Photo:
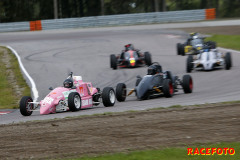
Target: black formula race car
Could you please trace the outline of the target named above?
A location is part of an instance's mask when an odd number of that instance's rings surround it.
[[[110,56],[110,67],[113,69],[117,69],[118,67],[131,68],[146,65],[150,66],[152,62],[151,59],[151,54],[148,52],[141,53],[139,50],[135,49],[134,48],[132,44],[129,44],[125,45],[125,50],[123,50],[121,54],[117,55],[117,56],[113,54],[111,55]]]
[[[171,97],[175,94],[174,93],[179,91],[179,89],[183,89],[184,93],[192,93],[193,87],[193,81],[191,76],[189,75],[184,75],[182,79],[178,78],[178,76],[173,76],[170,71],[167,71],[163,72],[161,67],[158,62],[154,62],[148,69],[148,73],[146,76],[142,77],[138,76],[136,82],[135,88],[130,90],[130,91],[127,95],[127,88],[125,84],[123,83],[119,83],[116,88],[116,97],[119,102],[124,101],[125,101],[126,97],[130,95],[134,92],[139,100],[143,100],[160,96]]]
[[[182,43],[177,43],[177,55],[181,55],[183,56],[187,54],[189,55],[193,55],[198,54],[201,49],[202,51],[203,46],[207,46],[206,45],[210,47],[211,49],[215,49],[216,47],[216,42],[210,41],[204,41],[205,37],[200,37],[198,33],[191,33],[190,36],[185,43],[181,44]]]

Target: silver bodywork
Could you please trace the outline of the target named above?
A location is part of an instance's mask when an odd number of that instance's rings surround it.
[[[204,70],[211,70],[215,68],[216,67],[224,67],[225,63],[224,55],[221,53],[216,50],[218,49],[212,49],[208,51],[204,51],[200,53],[199,54],[194,56],[193,64],[194,64],[193,68],[202,68]]]

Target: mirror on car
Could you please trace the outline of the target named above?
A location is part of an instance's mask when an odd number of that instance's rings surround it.
[[[49,87],[49,90],[53,90],[53,87]]]

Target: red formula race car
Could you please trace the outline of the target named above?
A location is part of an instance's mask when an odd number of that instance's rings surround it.
[[[128,44],[126,45],[125,46],[125,50],[123,50],[121,54],[117,55],[117,56],[113,54],[111,55],[110,56],[110,65],[112,69],[116,69],[119,67],[130,68],[147,65],[150,66],[152,62],[151,58],[151,54],[148,52],[141,53],[140,50],[135,49],[132,44]]]

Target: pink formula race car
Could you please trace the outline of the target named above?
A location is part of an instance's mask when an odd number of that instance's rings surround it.
[[[89,108],[93,107],[94,105],[98,105],[102,102],[105,107],[114,106],[116,100],[115,95],[114,89],[111,87],[105,87],[101,92],[99,88],[94,88],[90,82],[83,82],[81,76],[75,76],[71,73],[67,79],[63,82],[63,87],[58,87],[54,89],[50,88],[51,92],[42,100],[39,102],[33,102],[32,98],[28,96],[24,96],[20,101],[20,111],[23,116],[30,116],[34,110],[40,107],[40,114],[48,114],[52,113],[68,111],[68,110],[73,111],[79,111],[80,109]]]

